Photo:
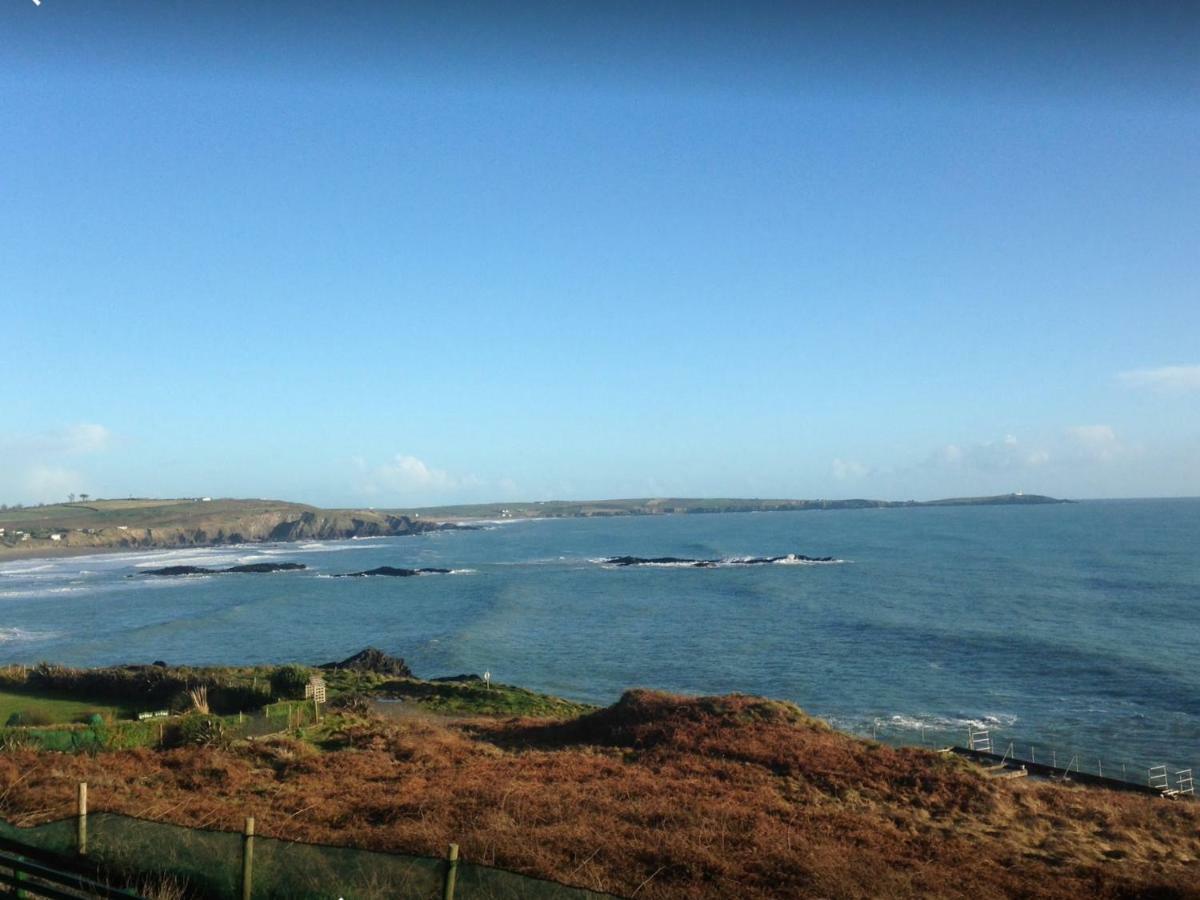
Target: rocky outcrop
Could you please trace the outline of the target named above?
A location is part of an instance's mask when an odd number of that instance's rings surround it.
[[[421,575],[440,574],[450,574],[451,570],[442,568],[422,568],[416,569],[382,566],[370,570],[359,572],[339,574],[332,576],[336,578],[385,576],[383,577],[409,577]]]
[[[228,574],[263,574],[288,571],[306,570],[306,565],[297,563],[255,563],[235,566],[224,569],[212,569],[201,567],[183,565],[165,567],[146,571],[139,574],[146,576],[158,576],[165,577]]]
[[[603,564],[622,567],[635,566],[657,566],[694,567],[699,568],[716,567],[718,560],[704,560],[670,557],[645,558],[630,556],[621,556],[603,559]]]
[[[260,574],[304,570],[308,567],[304,564],[288,562],[282,563],[258,563],[239,565],[228,568],[224,572],[233,573],[239,573]]]
[[[413,673],[402,658],[391,656],[376,648],[369,647],[340,662],[325,663],[317,668],[328,670],[341,669],[369,672],[398,677],[413,677]]]
[[[801,554],[788,554],[783,556],[757,557],[735,557],[716,559],[699,559],[667,557],[644,558],[632,556],[622,556],[605,558],[600,561],[603,565],[619,567],[632,567],[636,566],[688,568],[707,568],[780,564],[833,563],[839,561],[833,557],[812,557]]]
[[[273,541],[320,540],[406,535],[441,529],[448,526],[421,522],[405,516],[359,512],[350,513],[330,512],[305,512],[296,519],[281,521],[269,532],[267,539]]]

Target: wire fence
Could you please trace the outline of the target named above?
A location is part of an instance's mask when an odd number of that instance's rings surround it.
[[[1029,773],[1172,796],[1194,797],[1192,768],[1181,765],[1156,764],[1149,761],[1118,757],[1111,752],[1098,752],[1067,745],[1057,745],[1007,733],[1004,729],[981,723],[971,724],[958,729],[933,728],[909,722],[898,723],[887,719],[874,719],[868,731],[859,730],[865,737],[894,746],[917,746],[929,749],[957,749],[984,760],[1003,764],[1016,768],[1024,767]]]
[[[10,849],[20,846],[75,866],[82,860],[98,871],[131,879],[164,878],[187,884],[189,890],[205,897],[272,900],[340,897],[346,900],[520,900],[609,900],[609,895],[462,861],[293,842],[236,833],[191,828],[108,813],[96,813],[25,828],[0,821],[0,840]]]

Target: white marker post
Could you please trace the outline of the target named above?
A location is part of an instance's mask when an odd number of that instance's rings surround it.
[[[485,683],[485,689],[490,690],[491,675],[490,671],[485,671],[483,675],[483,679]]]

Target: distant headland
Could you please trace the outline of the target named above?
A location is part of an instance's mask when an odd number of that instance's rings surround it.
[[[521,519],[751,512],[1052,504],[1072,502],[1044,496],[1016,493],[1004,495],[924,501],[894,501],[859,499],[782,500],[723,498],[650,498],[585,501],[546,501],[480,504],[406,509],[325,509],[292,502],[255,499],[93,499],[70,503],[0,509],[0,559],[65,555],[128,550],[217,546],[247,543],[345,539],[407,535],[473,527],[472,522]]]
[[[537,518],[760,512],[966,506],[1033,505],[1070,503],[1074,501],[1018,492],[1009,494],[920,501],[911,500],[897,501],[861,499],[656,498],[579,501],[543,501],[512,503],[496,503],[416,508],[396,511],[426,520],[449,521]]]

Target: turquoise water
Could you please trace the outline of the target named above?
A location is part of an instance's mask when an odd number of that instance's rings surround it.
[[[1053,506],[940,508],[529,521],[413,537],[97,556],[0,564],[0,662],[56,661],[81,665],[157,660],[197,664],[339,659],[370,644],[405,657],[420,676],[490,671],[496,679],[604,704],[632,685],[699,693],[741,691],[788,699],[850,731],[906,742],[964,742],[971,723],[991,728],[995,742],[1066,759],[1079,752],[1084,768],[1152,765],[1200,766],[1200,500],[1102,501]],[[839,558],[843,563],[687,569],[607,568],[593,560],[612,555],[710,557],[783,555],[790,552]],[[125,576],[169,563],[214,566],[267,560],[304,562],[311,568],[299,573],[167,579]],[[381,566],[453,568],[456,575],[338,580],[321,576]]]

